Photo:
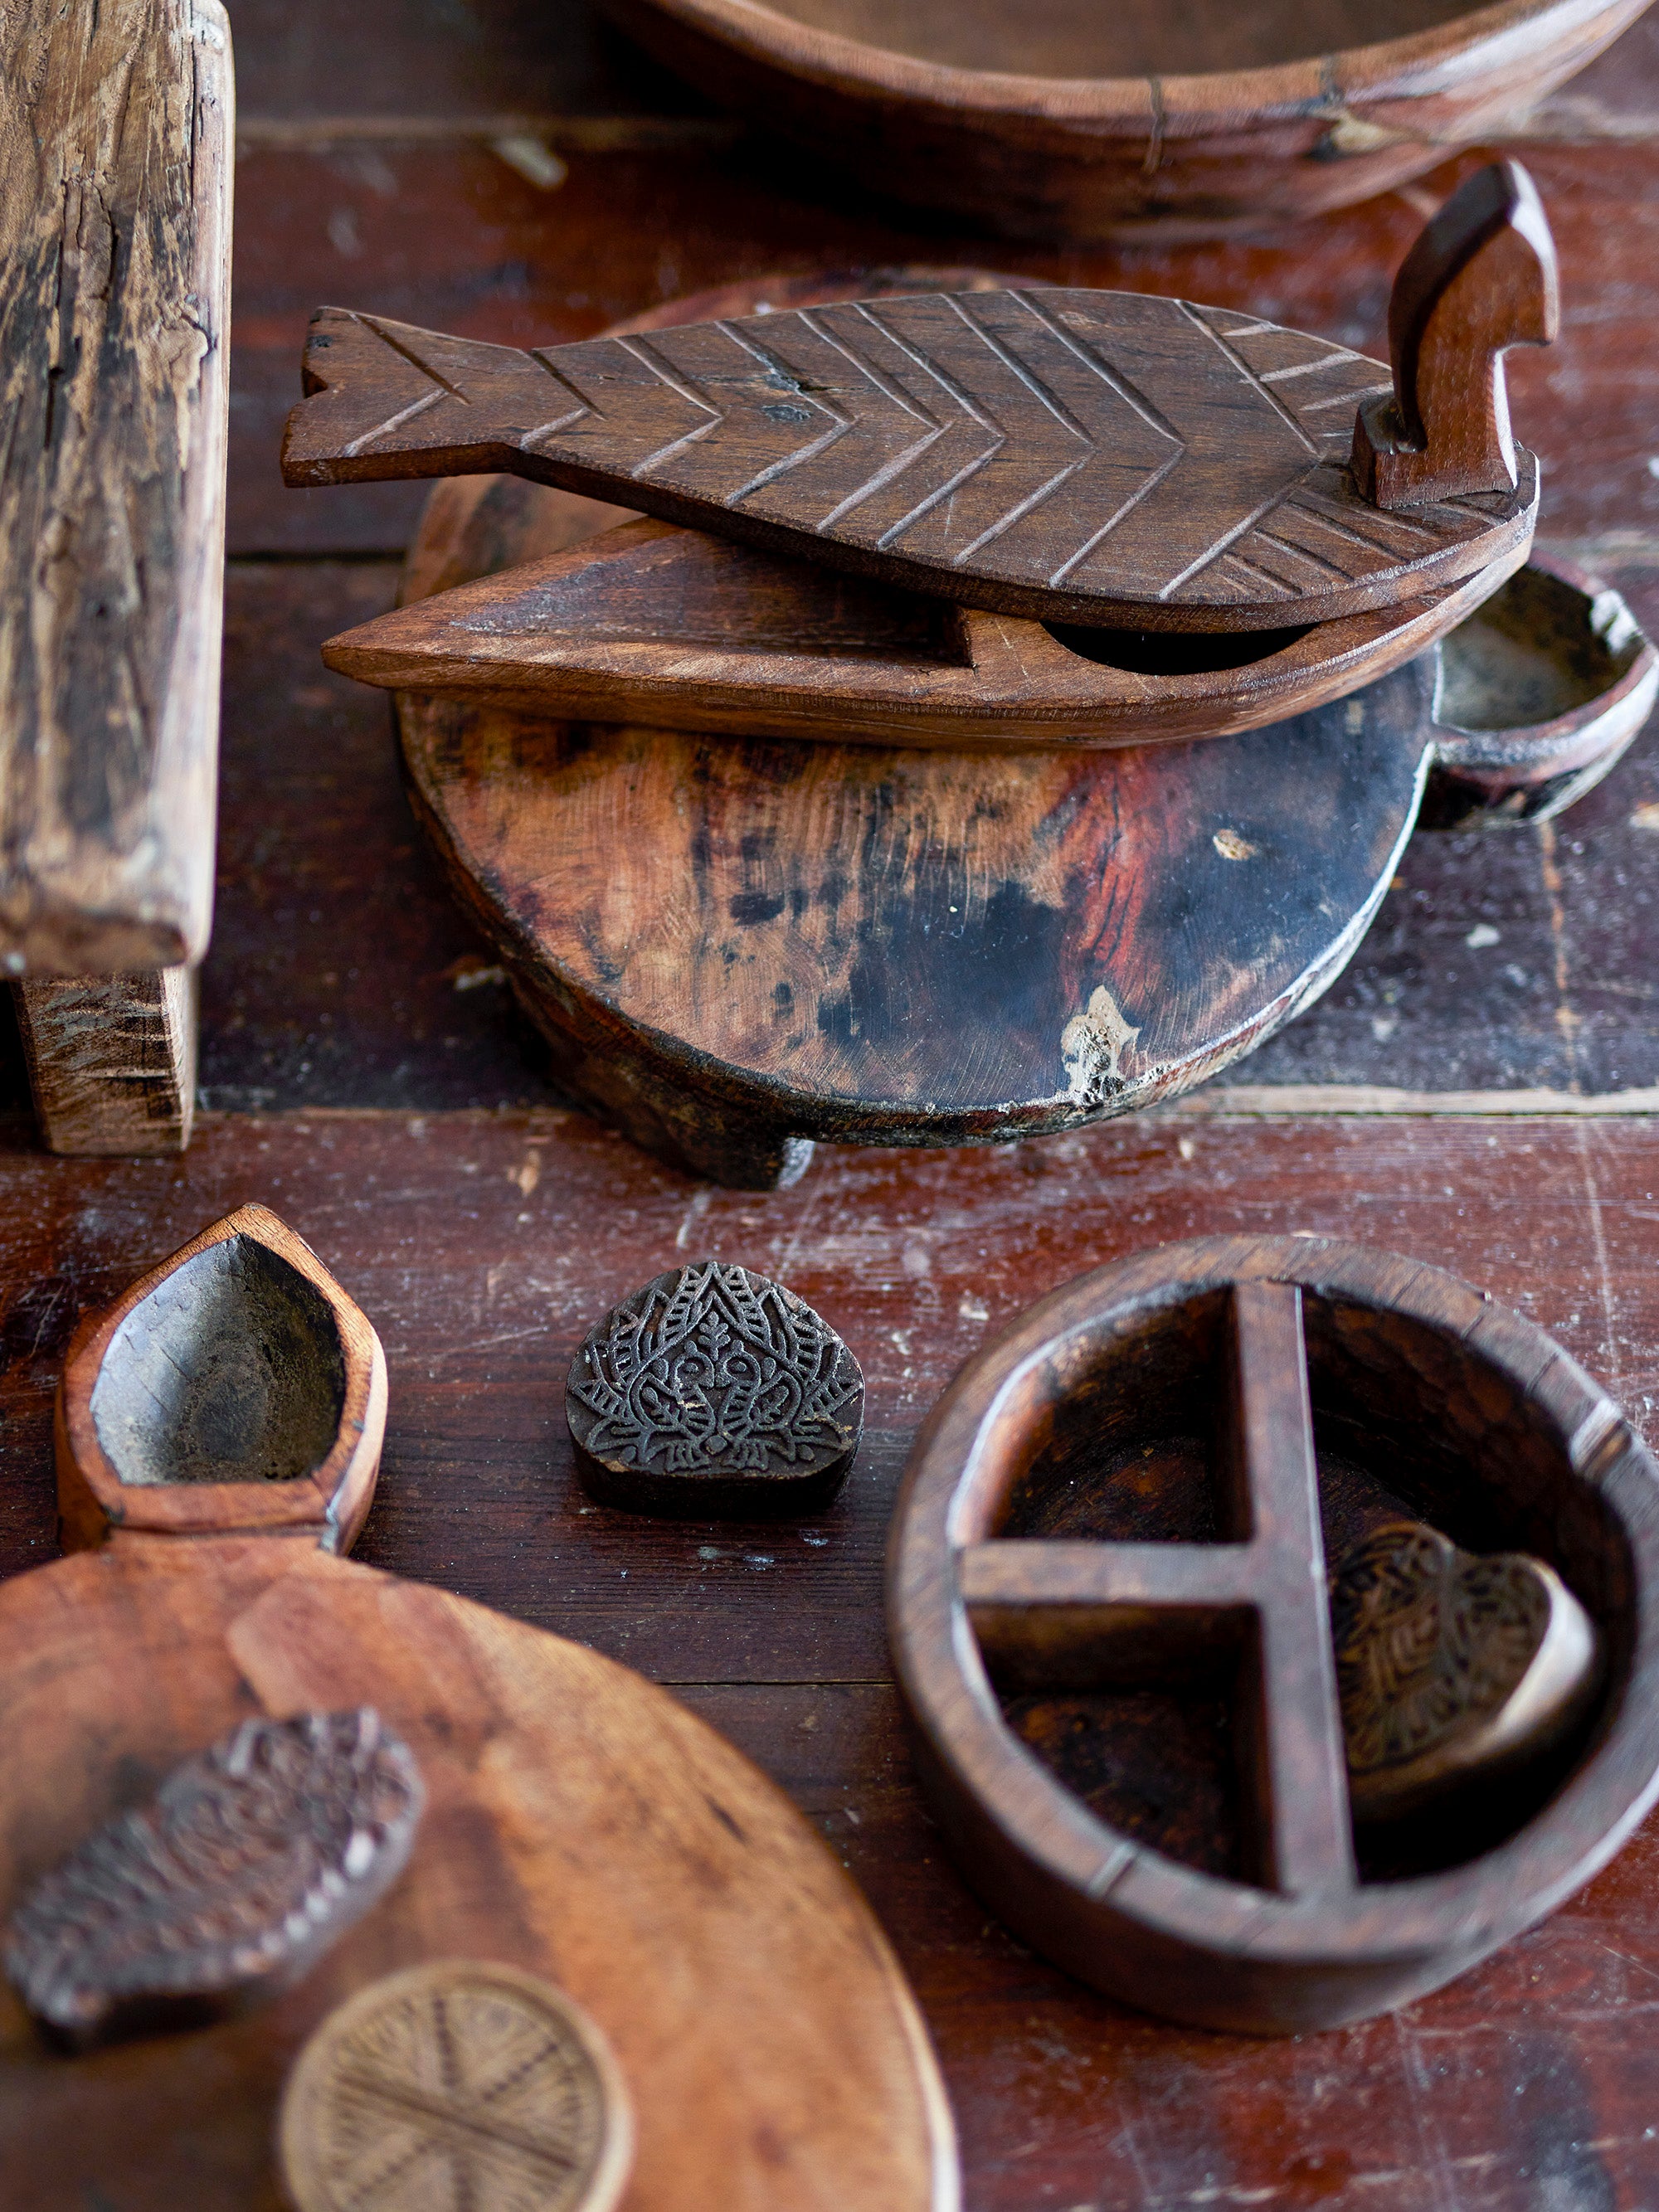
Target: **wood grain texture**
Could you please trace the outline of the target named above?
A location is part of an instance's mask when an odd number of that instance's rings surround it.
[[[106,977],[32,980],[15,984],[12,990],[41,1138],[51,1151],[83,1154],[175,1154],[186,1149],[194,1123],[198,1051],[197,971],[180,966]]]
[[[1659,1663],[1659,1616],[1650,1598],[1659,1468],[1613,1404],[1542,1334],[1452,1276],[1413,1258],[1318,1237],[1214,1238],[1133,1255],[1054,1291],[969,1362],[934,1408],[915,1448],[893,1524],[887,1588],[895,1667],[919,1731],[918,1768],[952,1846],[978,1892],[1030,1942],[1116,1996],[1180,2020],[1252,2033],[1297,2033],[1393,2008],[1465,1972],[1600,1870],[1659,1796],[1659,1736],[1650,1686]],[[1590,1723],[1523,1768],[1514,1796],[1489,1783],[1478,1811],[1440,1820],[1425,1857],[1357,1863],[1325,1565],[1324,1521],[1355,1480],[1416,1498],[1467,1546],[1534,1552],[1557,1570],[1606,1639],[1609,1662]],[[1060,1754],[1038,1764],[999,1700],[1012,1656],[1018,1685],[1101,1692],[1206,1661],[1237,1705],[1230,1732],[1245,1856],[1237,1868],[1197,1865],[1160,1837],[1152,1850],[1079,1794]],[[1219,1525],[1207,1541],[1121,1541],[1120,1528],[1156,1510],[1172,1432],[1197,1440],[1199,1479],[1214,1482]]]
[[[286,2066],[318,2022],[364,1984],[396,1968],[457,1956],[520,1966],[565,1989],[605,2033],[636,2108],[639,2142],[628,2203],[639,2212],[702,2205],[727,2212],[824,2212],[852,2202],[879,2212],[945,2212],[957,2202],[951,2124],[919,2014],[872,1916],[833,1858],[769,1783],[662,1692],[595,1655],[442,1594],[354,1566],[301,1544],[206,1537],[115,1545],[10,1583],[0,1596],[6,1725],[0,1732],[0,1908],[88,1826],[143,1790],[144,1780],[251,1712],[279,1717],[341,1698],[372,1704],[416,1756],[428,1803],[404,1877],[293,1991],[246,2019],[66,2065],[40,2050],[14,1998],[0,1999],[0,2130],[9,2187],[39,2212],[75,2212],[98,2196],[146,2212],[186,2202],[202,2212],[277,2212],[273,2129]]]
[[[1131,1109],[1182,1090],[1257,1043],[1334,980],[1382,896],[1413,819],[1430,756],[1428,672],[1413,664],[1352,700],[1265,732],[1136,751],[1020,755],[987,772],[981,755],[854,747],[744,745],[638,728],[572,730],[442,698],[405,702],[403,738],[412,797],[453,884],[555,1048],[557,1079],[635,1137],[719,1180],[764,1187],[802,1171],[811,1140],[902,1143],[1006,1139]]]
[[[387,1401],[387,1364],[376,1330],[305,1243],[268,1208],[258,1204],[239,1206],[127,1287],[106,1310],[86,1317],[65,1359],[55,1420],[59,1534],[67,1550],[149,1536],[237,1531],[300,1535],[331,1552],[350,1549],[370,1505],[380,1463]]]
[[[1559,277],[1554,243],[1535,186],[1517,161],[1492,164],[1466,180],[1430,223],[1396,276],[1389,313],[1394,397],[1362,400],[1355,427],[1352,466],[1358,489],[1386,511],[1413,510],[1460,494],[1511,490],[1517,480],[1517,455],[1510,422],[1504,356],[1513,344],[1553,344],[1559,330]]]
[[[1345,696],[1430,647],[1492,592],[1515,554],[1420,601],[1316,625],[1224,634],[1080,629],[957,608],[660,522],[641,519],[555,554],[405,606],[325,643],[327,666],[392,690],[455,692],[568,721],[611,721],[753,737],[986,748],[1137,745],[1224,734],[1285,719]]]
[[[1107,15],[1062,0],[1012,16],[990,5],[918,0],[884,11],[872,0],[798,0],[758,10],[739,0],[606,0],[608,11],[650,52],[714,100],[791,138],[873,190],[1012,237],[1088,241],[1191,239],[1261,230],[1382,192],[1431,167],[1442,149],[1474,142],[1581,68],[1640,14],[1643,0],[1506,1],[1482,9],[1330,0],[1311,10],[1288,0],[1247,11],[1217,4],[1171,11],[1146,0]]]
[[[1042,620],[1162,629],[1270,629],[1391,607],[1503,562],[1530,544],[1539,494],[1534,462],[1502,494],[1461,493],[1395,517],[1357,496],[1347,467],[1353,404],[1392,386],[1380,363],[1251,315],[1144,295],[1054,288],[833,304],[518,353],[337,308],[318,311],[304,357],[307,392],[283,434],[283,477],[293,486],[507,469],[592,497],[622,496],[647,512],[945,598]]]
[[[85,11],[33,1],[8,12],[0,37],[4,127],[0,130],[0,420],[7,424],[0,482],[0,960],[11,975],[82,977],[175,966],[201,957],[211,908],[227,412],[232,86],[228,21],[216,0],[134,0]]]

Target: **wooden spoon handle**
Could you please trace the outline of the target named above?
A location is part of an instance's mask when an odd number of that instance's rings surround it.
[[[1397,275],[1390,301],[1389,336],[1395,395],[1362,403],[1356,420],[1352,466],[1361,495],[1384,510],[1420,507],[1465,494],[1512,491],[1518,479],[1502,355],[1513,343],[1552,343],[1559,322],[1558,262],[1545,211],[1532,180],[1519,163],[1506,160],[1484,167],[1466,181],[1425,228]]]

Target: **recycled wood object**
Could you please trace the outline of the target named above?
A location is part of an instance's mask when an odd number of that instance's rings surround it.
[[[1335,1565],[1331,1577],[1332,1632],[1346,1755],[1349,1797],[1355,1824],[1416,1813],[1461,1788],[1488,1785],[1506,1769],[1534,1759],[1577,1734],[1595,1689],[1601,1653],[1595,1628],[1561,1579],[1543,1562],[1513,1553],[1480,1557],[1461,1552],[1437,1531],[1410,1522],[1389,1522],[1372,1530]]]
[[[1491,453],[1504,347],[1553,335],[1537,295],[1554,258],[1537,196],[1512,163],[1463,185],[1402,271],[1400,438],[1431,441],[1411,475],[1408,520],[1395,466],[1350,471],[1358,406],[1395,392],[1387,369],[1352,350],[1250,316],[1140,294],[1044,287],[836,302],[520,352],[329,307],[313,317],[301,401],[283,436],[284,480],[300,486],[501,470],[597,498],[617,495],[654,515],[955,602],[1046,622],[1153,630],[1273,631],[1393,609],[1484,571],[1493,586],[1524,559],[1537,509],[1537,463],[1504,436]],[[1395,657],[1426,641],[1407,624]],[[1370,668],[1389,665],[1381,640],[1370,640]]]
[[[53,1150],[89,1152],[177,1152],[188,1142],[195,1097],[195,965],[206,947],[212,903],[227,420],[232,88],[228,23],[218,0],[120,0],[91,9],[23,0],[0,25],[0,412],[9,427],[0,461],[0,966],[15,984],[41,1131]]]
[[[1647,718],[1659,665],[1621,599],[1565,564],[1538,562],[1512,578],[1427,656],[1347,699],[1271,729],[1192,744],[994,758],[952,749],[720,742],[641,726],[568,726],[465,694],[402,693],[398,708],[411,799],[455,890],[554,1048],[559,1085],[656,1152],[718,1182],[769,1188],[804,1173],[814,1139],[881,1144],[994,1141],[1071,1126],[1173,1096],[1264,1040],[1340,972],[1390,881],[1420,805],[1447,825],[1547,818],[1602,775]],[[408,562],[408,599],[564,550],[596,555],[617,511],[504,476],[437,485]],[[842,611],[881,609],[880,649],[929,620],[927,605],[823,579]],[[802,302],[804,281],[763,278],[659,313],[733,316],[766,298]],[[887,277],[914,292],[928,276],[913,270]]]
[[[1206,2027],[1291,2033],[1360,2019],[1436,1989],[1534,1922],[1608,1860],[1659,1793],[1658,1467],[1616,1408],[1540,1331],[1437,1268],[1328,1238],[1232,1237],[1163,1248],[1107,1266],[1044,1298],[961,1370],[917,1439],[892,1529],[887,1591],[894,1662],[915,1723],[923,1781],[962,1866],[991,1906],[1061,1966],[1131,2002]],[[1340,1595],[1334,1638],[1324,1561],[1386,1527],[1399,1573],[1412,1580],[1393,1526],[1408,1511],[1466,1549],[1530,1553],[1544,1592],[1557,1577],[1605,1644],[1607,1666],[1589,1711],[1579,1698],[1565,1739],[1550,1698],[1515,1717],[1531,1755],[1488,1740],[1476,1755],[1519,1770],[1508,1789],[1489,1771],[1478,1802],[1380,1856],[1356,1830],[1349,1767],[1372,1768],[1367,1729],[1345,1734],[1339,1668],[1355,1656],[1349,1604]],[[1186,1677],[1232,1708],[1215,1741],[1220,1773],[1198,1771],[1166,1712],[1136,1711],[1133,1691]],[[1460,1570],[1501,1579],[1513,1563],[1486,1559]],[[1465,1675],[1459,1695],[1467,1717],[1485,1696]],[[1501,1620],[1476,1634],[1490,1660]]]
[[[599,2028],[552,1984],[499,1963],[444,1960],[373,1983],[321,2024],[301,2053],[283,2094],[278,2136],[283,2178],[297,2212],[397,2212],[416,2200],[433,2212],[465,2212],[510,2203],[516,2212],[612,2212],[627,2182],[633,2156],[633,2118],[623,2076]]]
[[[364,1510],[319,1512],[311,1478],[225,1483],[189,1480],[198,1425],[188,1400],[175,1410],[185,1480],[130,1486],[128,1500],[167,1500],[172,1509],[65,1522],[66,1540],[91,1547],[0,1586],[0,1921],[90,1832],[150,1799],[179,1763],[237,1729],[370,1706],[418,1767],[428,1803],[404,1875],[296,1985],[246,2015],[67,2060],[45,2048],[16,1997],[0,1990],[0,2165],[9,2196],[34,2212],[76,2212],[99,2200],[136,2212],[278,2212],[275,2130],[283,2078],[317,2025],[386,1974],[456,1958],[512,1967],[554,1983],[599,2025],[627,2084],[639,2130],[629,2203],[639,2212],[823,2212],[849,2203],[882,2212],[953,2212],[957,2175],[949,2112],[915,2003],[869,1911],[831,1853],[769,1782],[675,1700],[612,1661],[461,1600],[338,1559]],[[149,1328],[161,1332],[155,1300],[215,1300],[198,1266],[151,1278]],[[311,1492],[304,1512],[253,1514],[248,1500]],[[272,1345],[305,1351],[280,1300],[270,1315]]]
[[[566,1387],[565,1413],[583,1483],[601,1502],[632,1511],[743,1517],[823,1508],[841,1486],[857,1449],[864,1409],[863,1374],[847,1346],[812,1309],[780,1284],[738,1267],[710,1261],[661,1274],[608,1313],[587,1334],[571,1366]]]
[[[1021,9],[915,0],[894,9],[866,0],[606,0],[607,10],[647,49],[718,102],[791,139],[881,194],[968,218],[974,226],[1021,238],[1141,241],[1261,231],[1389,190],[1522,112],[1585,64],[1641,12],[1646,0],[1509,0],[1473,9],[1458,0],[1278,0],[1245,9],[1218,0],[1171,9],[1148,0],[1106,11],[1069,0]]]
[[[33,2015],[53,2038],[80,2049],[118,2036],[199,2022],[264,1999],[301,1978],[332,1943],[375,1904],[406,1864],[424,1797],[411,1754],[367,1709],[245,1722],[231,1735],[185,1762],[167,1778],[153,1803],[119,1814],[81,1844],[22,1899],[6,1932],[5,1971]]]
[[[1272,630],[1206,633],[1085,629],[958,608],[654,520],[640,520],[506,573],[402,607],[327,641],[323,658],[339,672],[395,690],[456,693],[568,721],[635,722],[697,732],[951,748],[1101,747],[1188,740],[1258,726],[1340,698],[1429,646],[1490,595],[1496,580],[1488,570],[1400,609]]]
[[[379,1467],[388,1396],[385,1358],[375,1330],[301,1240],[266,1208],[252,1204],[213,1224],[137,1282],[110,1310],[84,1321],[69,1348],[58,1399],[57,1458],[60,1532],[72,1549],[131,1534],[179,1534],[206,1529],[305,1534],[327,1549],[349,1550],[368,1509]]]

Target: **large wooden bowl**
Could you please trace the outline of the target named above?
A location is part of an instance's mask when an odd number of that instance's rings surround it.
[[[1643,11],[1648,0],[1506,0],[1474,9],[1454,0],[605,0],[612,14],[649,51],[715,99],[842,165],[884,193],[963,216],[1004,235],[1034,238],[1188,237],[1269,226],[1360,200],[1422,172],[1577,71]]]

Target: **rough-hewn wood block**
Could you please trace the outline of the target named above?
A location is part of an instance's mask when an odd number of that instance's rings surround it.
[[[16,985],[14,995],[42,1138],[52,1151],[88,1156],[181,1152],[189,1142],[194,1113],[197,1055],[197,973],[181,966],[104,979],[41,980]]]
[[[199,958],[207,940],[211,903],[226,437],[232,85],[228,20],[217,0],[110,0],[94,9],[27,0],[0,15],[0,963],[12,976],[88,976],[173,967]]]

